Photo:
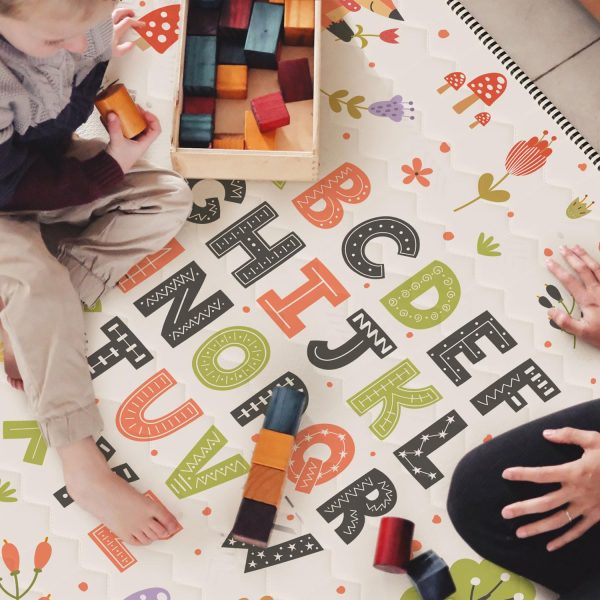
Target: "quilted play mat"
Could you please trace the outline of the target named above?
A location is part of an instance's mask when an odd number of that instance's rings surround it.
[[[22,394],[0,383],[0,538],[12,544],[0,566],[0,598],[92,600],[417,600],[409,579],[372,568],[380,516],[402,516],[415,522],[414,555],[433,548],[449,565],[458,589],[453,599],[544,600],[554,596],[472,553],[455,532],[444,509],[449,481],[457,461],[469,449],[522,422],[598,396],[598,351],[551,326],[545,308],[554,304],[579,317],[575,301],[547,271],[544,262],[563,244],[580,244],[598,257],[598,154],[456,0],[401,1],[397,8],[403,20],[390,18],[390,4],[327,1],[324,7],[320,175],[316,183],[189,180],[196,201],[185,228],[165,248],[141,261],[98,304],[86,312],[88,360],[105,428],[97,442],[114,472],[167,506],[176,516],[182,529],[170,540],[130,548],[68,498],[56,452],[48,450]],[[275,385],[303,390],[309,401],[293,451],[284,494],[268,549],[237,543],[230,535],[264,411]],[[149,153],[151,160],[168,166],[178,41],[139,47],[111,66],[106,79],[120,77],[141,104],[161,116],[164,133]],[[167,1],[125,1],[141,16],[174,14]],[[20,559],[19,574],[11,576],[17,551]],[[103,133],[96,122],[85,131]]]

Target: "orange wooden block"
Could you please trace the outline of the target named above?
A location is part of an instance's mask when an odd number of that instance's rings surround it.
[[[294,442],[294,436],[263,428],[259,433],[252,459],[252,463],[285,471],[288,465]]]
[[[131,139],[144,131],[147,127],[147,123],[134,102],[123,84],[116,83],[111,85],[96,97],[95,104],[99,111],[102,119],[105,123],[109,113],[113,112],[118,115],[121,127],[124,137]]]
[[[248,86],[248,69],[247,65],[224,65],[217,65],[216,84],[216,92],[218,98],[229,99],[243,99],[247,98]]]
[[[280,4],[284,4],[285,0],[269,0],[270,3]]]
[[[286,477],[286,472],[282,470],[258,464],[253,464],[250,470],[243,493],[243,497],[275,506],[279,506],[283,491]]]
[[[263,133],[260,131],[257,123],[252,111],[245,111],[245,125],[244,130],[245,148],[251,150],[275,150],[276,148],[275,138],[276,134],[276,130]]]
[[[219,149],[231,149],[244,150],[244,134],[216,134],[213,139],[212,144],[212,148]]]
[[[286,45],[309,46],[314,46],[315,13],[315,0],[285,0],[284,23],[284,41]]]

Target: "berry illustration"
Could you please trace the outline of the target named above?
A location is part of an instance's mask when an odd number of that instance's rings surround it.
[[[405,116],[405,112],[414,110],[412,101],[404,102],[402,96],[397,95],[386,101],[379,101],[371,104],[368,108],[368,112],[376,116],[382,117],[386,117],[396,122],[401,122]],[[409,116],[408,119],[414,119],[414,116]]]

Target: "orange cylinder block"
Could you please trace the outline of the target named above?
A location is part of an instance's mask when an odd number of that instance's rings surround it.
[[[96,99],[95,104],[98,109],[105,124],[109,113],[113,112],[119,117],[123,134],[126,138],[131,139],[143,132],[147,128],[147,123],[137,107],[123,84],[118,83],[110,86],[100,94]]]

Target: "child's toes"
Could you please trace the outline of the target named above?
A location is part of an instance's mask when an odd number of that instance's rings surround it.
[[[167,510],[159,506],[156,506],[156,510],[154,514],[155,519],[166,528],[169,534],[173,534],[177,530],[178,526],[176,518]]]
[[[152,542],[158,540],[160,537],[151,527],[150,525],[146,526],[143,531],[147,538]]]
[[[155,519],[153,519],[149,526],[156,535],[160,538],[164,538],[169,537],[169,533],[165,527]]]

